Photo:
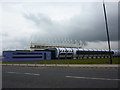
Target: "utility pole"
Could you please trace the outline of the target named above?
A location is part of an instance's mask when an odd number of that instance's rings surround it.
[[[103,3],[104,15],[106,27],[107,36],[108,42],[109,51],[110,59],[110,64],[112,64],[112,59],[111,52],[110,41],[108,28],[107,18],[105,5],[104,0],[103,1]]]

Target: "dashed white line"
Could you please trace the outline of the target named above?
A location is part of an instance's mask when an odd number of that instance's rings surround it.
[[[23,74],[30,75],[34,75],[39,76],[41,74],[30,73],[26,73],[14,72],[7,72],[5,73],[17,74]]]
[[[39,76],[40,74],[28,73],[23,73],[29,75],[34,75]]]
[[[38,76],[41,74],[32,74]]]
[[[17,73],[15,72],[6,72],[9,73]]]
[[[90,79],[103,80],[120,80],[120,79],[116,79],[104,78],[97,78],[89,77],[85,77],[73,76],[66,76],[64,77],[71,78],[77,78],[86,79]]]
[[[33,75],[30,73],[24,73],[22,74]]]

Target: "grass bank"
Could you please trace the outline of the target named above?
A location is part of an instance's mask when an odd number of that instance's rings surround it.
[[[4,57],[0,56],[0,65],[2,62],[2,58]]]
[[[110,62],[109,58],[99,58],[97,59],[67,59],[55,60],[51,60],[37,61],[20,61],[8,62],[4,62],[2,63],[16,64],[109,64]],[[114,65],[115,64],[120,64],[120,59],[119,61],[120,58],[114,58],[112,60]]]

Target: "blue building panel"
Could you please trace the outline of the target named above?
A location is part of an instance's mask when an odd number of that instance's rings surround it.
[[[22,50],[24,51],[3,51],[3,57],[5,57],[1,60],[6,61],[34,61],[39,60],[37,61],[42,60],[51,60],[51,52],[49,51],[26,51]]]

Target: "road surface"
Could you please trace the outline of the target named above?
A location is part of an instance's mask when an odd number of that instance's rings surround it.
[[[120,82],[120,78],[118,76],[118,69],[116,68],[73,68],[65,67],[67,68],[59,67],[28,67],[10,66],[3,66],[2,69],[2,87],[5,88],[118,88],[118,83]]]

